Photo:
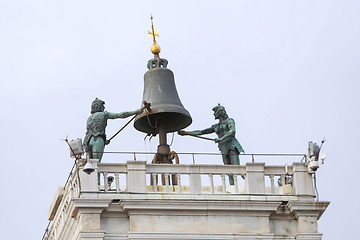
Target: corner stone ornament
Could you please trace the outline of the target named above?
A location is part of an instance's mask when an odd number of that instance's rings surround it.
[[[218,138],[210,139],[216,142],[222,155],[222,159],[225,165],[240,165],[239,154],[244,151],[242,147],[238,141],[235,137],[236,130],[235,129],[235,121],[231,118],[229,118],[224,107],[219,104],[213,108],[214,114],[215,119],[219,119],[219,123],[215,124],[210,127],[203,130],[187,131],[179,131],[178,133],[181,135],[188,135],[197,136],[205,134],[216,133],[218,136]],[[229,175],[229,181],[232,186],[234,182],[232,175]]]
[[[137,115],[142,113],[143,109],[140,109],[133,111],[117,113],[113,113],[105,111],[105,102],[97,98],[92,102],[91,109],[91,116],[87,119],[86,130],[87,130],[86,135],[84,139],[84,146],[88,159],[99,159],[99,162],[101,162],[105,146],[110,142],[106,140],[106,135],[105,131],[107,124],[107,120],[109,119],[126,118],[133,115]]]

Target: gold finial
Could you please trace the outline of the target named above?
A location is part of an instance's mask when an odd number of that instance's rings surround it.
[[[148,38],[153,37],[153,44],[151,48],[152,53],[157,56],[159,55],[160,51],[161,50],[159,45],[157,44],[156,40],[156,36],[159,37],[159,35],[160,31],[155,32],[153,24],[153,18],[152,14],[150,18],[151,20],[151,26],[152,32],[147,32],[149,33]]]

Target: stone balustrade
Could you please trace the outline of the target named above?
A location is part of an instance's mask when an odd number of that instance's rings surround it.
[[[212,194],[216,193],[239,194],[285,195],[295,195],[307,198],[313,201],[314,193],[312,175],[308,173],[306,162],[295,162],[291,166],[285,165],[265,165],[265,163],[256,163],[250,162],[240,166],[226,165],[190,164],[148,164],[144,161],[129,161],[125,163],[98,163],[97,160],[91,160],[96,172],[89,174],[83,172],[81,166],[79,172],[80,176],[81,192],[85,193],[100,192],[125,193],[171,193]],[[231,177],[234,179],[234,185],[229,185],[227,179]]]
[[[178,212],[183,211],[189,214],[194,207],[199,211],[206,211],[203,216],[195,215],[191,217],[201,219],[208,217],[207,221],[216,221],[209,214],[212,210],[217,218],[215,226],[220,225],[233,210],[238,212],[233,217],[239,220],[235,222],[254,221],[254,227],[259,225],[258,218],[261,218],[262,234],[263,239],[280,239],[275,237],[287,234],[288,238],[281,239],[321,239],[321,234],[317,233],[317,220],[329,203],[325,202],[315,202],[312,174],[308,172],[307,162],[295,162],[291,165],[268,165],[264,163],[250,162],[240,166],[200,164],[149,164],[145,161],[128,161],[124,163],[99,163],[95,158],[91,160],[95,171],[89,174],[84,172],[84,162],[80,159],[78,166],[69,179],[64,189],[59,189],[49,212],[49,218],[52,222],[51,228],[45,239],[55,240],[60,239],[71,239],[66,234],[77,228],[82,229],[79,233],[82,239],[89,239],[86,234],[90,234],[92,239],[105,239],[105,230],[100,226],[106,226],[109,217],[116,212],[122,221],[130,221],[123,226],[131,226],[132,234],[141,234],[150,230],[138,223],[147,219],[152,222],[158,218],[147,212],[157,209],[156,214],[170,219],[178,218]],[[250,229],[246,226],[240,226],[239,234],[255,234],[259,234],[259,229]],[[282,222],[286,221],[292,223],[285,228]],[[234,185],[229,184],[230,176],[234,181]],[[155,222],[152,228],[158,228]],[[134,226],[143,226],[139,230]],[[219,227],[213,231],[219,233]],[[228,231],[239,231],[235,228]],[[290,226],[291,232],[286,232]]]

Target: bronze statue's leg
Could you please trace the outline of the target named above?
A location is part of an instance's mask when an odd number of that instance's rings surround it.
[[[104,139],[101,137],[96,137],[92,136],[90,140],[90,144],[92,147],[92,154],[94,159],[98,159],[100,163],[102,158],[105,145]]]
[[[239,157],[238,152],[234,150],[230,150],[229,152],[229,156],[231,164],[232,165],[240,165]]]
[[[100,163],[101,161],[105,145],[104,139],[101,137],[96,137],[92,136],[89,142],[88,150],[91,150],[87,152],[89,159],[98,159]],[[98,173],[98,185],[100,185],[100,173]]]
[[[93,159],[92,150],[92,146],[91,148],[90,143],[86,144],[84,146],[87,158],[88,159]]]
[[[222,154],[222,158],[225,165],[232,165],[232,155],[230,155],[231,153],[231,151],[229,151],[229,154]],[[230,185],[234,185],[234,181],[233,176],[234,175],[230,174],[227,176],[229,177],[229,181]]]
[[[235,150],[232,150],[229,152],[231,161],[231,165],[240,165],[239,153]],[[244,176],[242,175],[241,176],[244,180]]]
[[[231,165],[231,163],[230,158],[228,154],[222,154],[222,158],[224,165]]]

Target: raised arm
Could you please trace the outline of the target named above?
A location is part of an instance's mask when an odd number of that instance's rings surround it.
[[[138,110],[126,112],[116,113],[106,112],[106,116],[108,119],[125,118],[129,117],[129,116],[141,114],[143,110],[142,109],[138,109]]]
[[[178,132],[181,135],[198,135],[209,134],[215,132],[214,128],[212,127],[208,127],[210,128],[207,128],[203,130],[187,131],[182,131],[182,130]]]

